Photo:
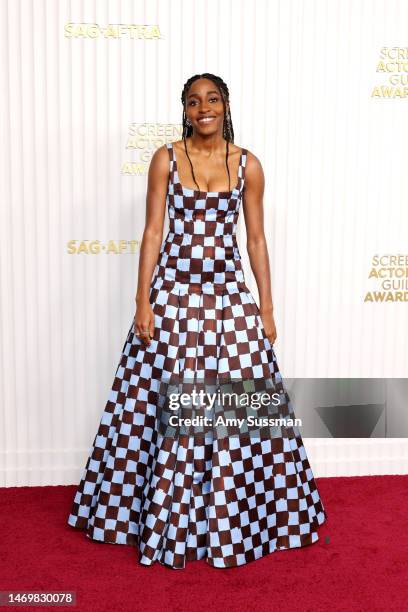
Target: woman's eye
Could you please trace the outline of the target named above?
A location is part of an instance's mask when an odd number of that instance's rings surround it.
[[[191,100],[188,105],[191,106],[196,104],[198,102],[195,100]],[[218,97],[214,97],[209,99],[211,100],[209,101],[213,101],[216,102],[220,99]]]
[[[190,103],[189,101],[188,106],[195,106],[197,104],[197,100],[190,100]],[[210,102],[218,102],[219,98],[217,97],[213,98],[210,98]]]

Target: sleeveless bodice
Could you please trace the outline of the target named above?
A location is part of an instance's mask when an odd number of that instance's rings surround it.
[[[159,289],[183,288],[188,292],[206,290],[217,292],[222,291],[226,284],[235,283],[240,288],[246,286],[236,236],[236,230],[245,181],[245,170],[247,155],[246,149],[241,149],[237,185],[231,191],[207,192],[184,187],[180,182],[175,151],[173,144],[167,143],[170,161],[169,180],[166,201],[169,219],[169,231],[161,246],[153,278],[152,287]]]

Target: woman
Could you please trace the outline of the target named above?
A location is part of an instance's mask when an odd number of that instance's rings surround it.
[[[123,348],[115,379],[67,521],[71,526],[86,530],[88,538],[113,543],[138,545],[141,564],[150,565],[156,561],[174,568],[184,568],[187,560],[204,559],[213,566],[223,568],[241,565],[274,551],[308,545],[318,540],[317,529],[326,517],[298,429],[290,424],[276,428],[249,426],[249,418],[223,429],[214,425],[213,416],[230,410],[222,400],[212,405],[210,424],[172,423],[175,413],[168,402],[173,384],[191,391],[198,380],[229,384],[241,391],[249,385],[252,390],[277,389],[280,408],[266,406],[266,413],[293,418],[293,408],[283,387],[273,347],[276,337],[267,248],[263,228],[264,175],[259,160],[246,149],[233,144],[234,137],[227,86],[220,77],[207,73],[191,77],[183,88],[183,140],[160,147],[152,157],[148,175],[147,215],[141,248],[135,315]],[[246,286],[236,239],[236,226],[241,202],[246,223],[248,253],[259,291],[260,309]],[[168,234],[162,243],[163,224],[166,204],[170,223]],[[191,415],[210,408],[201,396],[202,404]],[[242,414],[241,403],[233,404],[233,415]]]

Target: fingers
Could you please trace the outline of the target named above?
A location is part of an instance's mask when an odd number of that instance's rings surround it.
[[[136,334],[140,339],[142,343],[146,346],[150,346],[151,342],[149,335],[149,331],[145,329],[138,327]]]
[[[146,324],[137,323],[135,318],[134,325],[134,332],[136,336],[138,336],[142,343],[146,346],[151,346],[151,339],[154,335],[154,323],[150,322]]]

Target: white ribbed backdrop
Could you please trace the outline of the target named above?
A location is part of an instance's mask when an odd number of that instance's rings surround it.
[[[139,251],[116,254],[69,254],[68,241],[141,240],[144,223],[146,176],[151,153],[167,140],[178,140],[182,114],[180,97],[184,82],[193,74],[207,71],[221,75],[229,87],[236,144],[250,149],[263,164],[266,181],[264,208],[278,338],[274,347],[283,377],[407,377],[407,303],[364,304],[363,296],[374,285],[367,278],[374,253],[408,253],[408,186],[407,177],[408,99],[378,99],[371,96],[374,86],[384,84],[387,77],[376,71],[381,48],[407,45],[408,2],[392,0],[255,0],[155,0],[2,0],[0,5],[1,85],[1,203],[0,272],[1,392],[0,485],[76,484],[95,434],[133,314]],[[404,439],[305,439],[315,476],[408,472],[408,447]],[[66,24],[133,24],[159,27],[160,38],[142,38],[93,36],[65,36]],[[258,296],[245,249],[245,227],[241,217],[239,238],[248,286]],[[127,162],[139,163],[140,174],[126,174],[123,170]],[[127,147],[132,124],[138,135],[137,148]]]

